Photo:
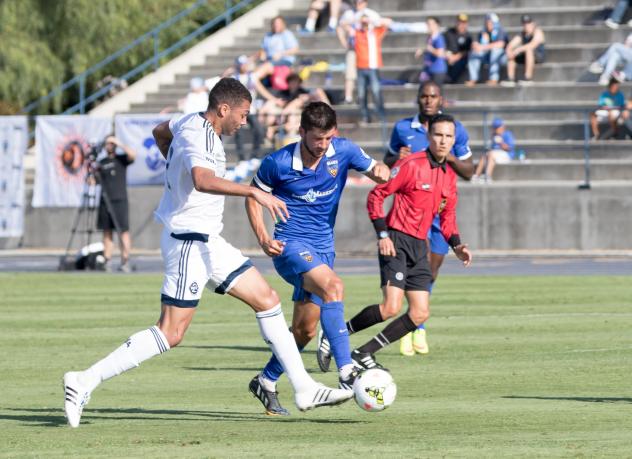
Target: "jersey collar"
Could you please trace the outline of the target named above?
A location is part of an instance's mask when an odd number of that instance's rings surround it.
[[[444,172],[446,171],[446,165],[447,161],[442,162],[444,163],[439,163],[435,158],[433,154],[430,150],[431,149],[427,149],[427,155],[430,165],[432,169],[439,167],[441,167]]]
[[[301,142],[297,142],[295,145],[292,160],[292,169],[299,171],[303,171],[303,161],[302,161],[300,148]],[[333,147],[333,141],[325,154],[326,157],[331,157],[335,154],[335,150]]]
[[[425,129],[424,125],[421,122],[419,117],[419,113],[417,113],[412,120],[410,125],[411,129]],[[437,114],[441,114],[442,112],[440,109],[437,113]]]

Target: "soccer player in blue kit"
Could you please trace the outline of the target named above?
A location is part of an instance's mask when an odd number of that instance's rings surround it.
[[[301,114],[300,142],[289,145],[265,157],[251,185],[272,194],[286,203],[290,217],[285,221],[277,221],[273,238],[268,234],[263,217],[263,208],[254,200],[247,200],[247,210],[251,225],[264,252],[272,257],[277,272],[294,287],[294,310],[292,330],[299,349],[304,348],[315,335],[319,318],[339,370],[339,387],[349,389],[356,375],[351,357],[347,327],[344,320],[343,297],[343,283],[333,270],[334,258],[334,226],[338,207],[349,169],[360,171],[378,183],[386,183],[391,172],[387,166],[372,159],[359,147],[348,139],[336,137],[337,123],[335,111],[326,103],[316,102],[308,105]],[[287,411],[279,404],[276,383],[283,371],[281,363],[273,356],[261,373],[252,379],[248,388],[262,403],[269,415],[288,415]]]
[[[420,85],[417,95],[419,110],[417,115],[399,120],[393,128],[388,151],[384,159],[385,164],[391,167],[399,160],[413,153],[424,151],[430,146],[427,132],[429,119],[441,112],[443,99],[440,87],[431,80]],[[460,177],[470,181],[474,171],[468,133],[460,122],[455,121],[455,144],[447,158],[447,162]],[[441,233],[438,214],[436,215],[427,238],[430,245],[430,265],[434,284],[445,256],[449,250],[449,245]],[[354,333],[388,319],[382,315],[380,304],[369,305],[346,323],[350,333]],[[420,324],[416,331],[408,334],[400,340],[400,351],[403,355],[412,356],[417,352],[421,354],[429,353],[424,324]],[[331,357],[329,344],[322,332],[319,336],[317,356],[319,365],[322,371],[327,371]]]

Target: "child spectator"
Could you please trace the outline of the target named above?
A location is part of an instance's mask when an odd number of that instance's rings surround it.
[[[446,57],[448,68],[448,81],[455,84],[459,82],[463,73],[467,67],[468,55],[472,46],[472,39],[468,31],[468,18],[467,14],[461,13],[456,17],[456,24],[445,32],[444,36],[446,43]]]
[[[545,36],[543,31],[533,20],[531,16],[527,15],[522,15],[521,20],[523,29],[520,35],[515,36],[509,43],[505,50],[507,57],[507,71],[508,81],[503,83],[508,86],[515,86],[515,72],[517,63],[525,65],[524,79],[519,82],[523,85],[528,85],[532,84],[534,70],[535,64],[544,62],[545,54]]]
[[[482,182],[491,183],[493,171],[496,164],[508,164],[514,157],[515,140],[512,132],[506,129],[504,122],[501,118],[494,118],[492,122],[492,131],[491,146],[490,150],[483,154],[478,164],[475,174],[472,178],[472,182]],[[485,174],[483,178],[483,171]]]
[[[379,70],[382,66],[382,41],[387,32],[387,26],[380,20],[376,21],[372,21],[369,15],[363,15],[360,20],[361,28],[355,32],[355,45],[358,75],[358,101],[361,111],[361,124],[365,124],[370,122],[370,117],[367,98],[369,87],[381,121],[384,122],[385,118],[385,112],[379,77]]]
[[[500,67],[506,63],[506,55],[504,49],[508,40],[507,35],[500,23],[498,15],[494,13],[488,13],[485,17],[484,27],[479,34],[477,39],[472,45],[472,51],[469,56],[468,64],[469,78],[465,85],[471,86],[475,85],[480,76],[480,68],[483,63],[489,63],[489,76],[487,84],[492,85],[498,84],[500,73]]]
[[[599,123],[608,122],[611,129],[611,135],[616,137],[618,133],[619,123],[624,121],[628,118],[629,112],[625,110],[626,104],[625,97],[622,91],[620,91],[620,82],[613,78],[608,85],[608,89],[601,94],[598,101],[598,107],[596,111],[591,114],[590,119],[591,127],[594,141],[600,138]]]
[[[428,17],[426,21],[429,35],[427,41],[425,49],[420,48],[416,50],[415,55],[416,59],[423,55],[423,68],[420,77],[420,81],[432,80],[441,87],[446,78],[447,72],[447,64],[445,56],[446,50],[446,44],[445,39],[441,33],[440,26],[440,20],[436,17]]]

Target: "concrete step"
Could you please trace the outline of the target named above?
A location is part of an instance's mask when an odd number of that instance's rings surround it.
[[[534,14],[544,7],[550,7],[553,3],[549,0],[430,0],[371,0],[369,7],[379,12],[386,11],[440,11],[451,10],[455,12],[468,12],[478,10],[484,10],[495,11],[501,8],[505,9],[509,8],[526,10]],[[611,6],[607,1],[587,0],[555,0],[555,5],[562,7],[591,7],[598,9],[606,5]],[[305,12],[310,4],[310,0],[300,0],[295,2],[294,9]]]
[[[585,163],[581,160],[528,160],[524,162],[514,161],[508,164],[498,165],[494,171],[494,179],[510,181],[519,180],[536,180],[541,181],[556,180],[575,180],[580,181],[585,178]],[[591,160],[590,165],[590,180],[628,180],[632,175],[632,161]]]

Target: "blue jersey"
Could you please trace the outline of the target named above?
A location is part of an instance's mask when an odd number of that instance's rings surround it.
[[[419,119],[419,114],[413,117],[405,118],[397,122],[393,129],[389,146],[389,154],[398,156],[400,147],[409,146],[412,152],[418,152],[425,151],[429,145],[426,128],[422,124]],[[473,156],[469,145],[469,136],[464,126],[459,121],[455,121],[455,144],[450,152],[461,161]]]
[[[275,239],[287,242],[294,241],[307,242],[320,252],[334,252],[334,227],[339,201],[347,179],[347,173],[350,168],[362,172],[372,169],[375,163],[359,146],[347,139],[334,137],[325,155],[314,170],[303,167],[300,150],[300,143],[291,144],[271,154],[264,159],[254,179],[254,183],[263,190],[271,193],[286,203],[290,216],[287,222],[276,222],[274,235]]]

